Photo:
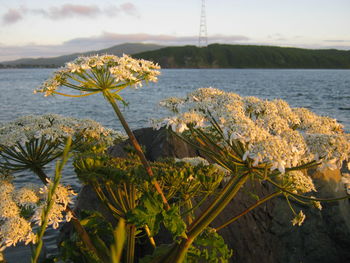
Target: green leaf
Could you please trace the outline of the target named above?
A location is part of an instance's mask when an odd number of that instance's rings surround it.
[[[165,254],[169,252],[172,247],[171,245],[167,244],[163,244],[161,245],[156,247],[152,255],[148,255],[139,260],[139,263],[161,263],[161,261],[160,261]]]
[[[161,198],[159,194],[155,192],[153,193],[149,192],[145,192],[140,201],[140,205],[131,211],[127,213],[127,218],[128,222],[134,224],[139,227],[143,227],[144,225],[148,225],[152,236],[156,235],[160,228],[160,224],[163,218],[162,214],[163,208],[163,203]]]
[[[185,238],[187,237],[185,232],[186,228],[186,224],[185,223],[181,217],[180,212],[180,210],[178,206],[172,206],[169,210],[165,211],[165,209],[162,214],[163,216],[163,222],[165,227],[172,233],[174,237],[181,236]]]
[[[208,228],[198,236],[191,247],[190,247],[185,260],[184,263],[195,263],[199,262],[218,263],[218,262],[223,263],[227,263],[232,256],[232,250],[228,248],[223,239],[220,235],[209,228]]]

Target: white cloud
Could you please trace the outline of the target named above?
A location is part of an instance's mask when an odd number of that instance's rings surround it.
[[[126,15],[139,17],[139,13],[136,6],[129,2],[118,5],[111,5],[104,8],[101,8],[95,5],[63,4],[59,6],[52,6],[45,9],[42,8],[38,9],[29,9],[25,7],[12,8],[8,9],[6,13],[2,17],[3,24],[7,25],[16,23],[22,20],[27,16],[32,15],[40,15],[49,19],[54,20],[69,19],[75,17],[84,17],[88,18],[100,16],[115,16],[121,14],[126,14]]]
[[[12,9],[8,9],[7,11],[2,17],[3,24],[13,24],[23,19],[23,16],[25,12],[25,9],[21,8],[16,9],[10,8]]]

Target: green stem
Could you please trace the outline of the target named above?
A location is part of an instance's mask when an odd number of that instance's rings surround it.
[[[187,211],[191,211],[193,208],[193,206],[191,200],[192,199],[188,199],[185,204],[185,209],[186,207]],[[193,217],[191,213],[188,213],[187,216],[187,225],[190,225],[192,223],[193,219]]]
[[[232,223],[249,212],[265,202],[281,194],[283,192],[281,191],[277,191],[267,196],[266,196],[258,201],[253,205],[248,208],[241,213],[234,217],[230,219],[223,224],[218,227],[215,228],[216,231],[218,231]]]
[[[297,214],[291,204],[288,198],[288,196],[285,196],[287,203],[294,215],[296,215]]]
[[[187,210],[181,214],[182,217],[188,214],[189,213],[190,213],[199,207],[206,201],[210,194],[208,193],[203,197],[201,197],[201,200],[194,205],[196,206],[190,207],[192,208]]]
[[[43,237],[48,224],[49,214],[55,201],[53,197],[58,186],[61,178],[61,172],[69,157],[69,151],[71,143],[71,139],[69,138],[66,145],[63,154],[61,163],[60,161],[56,161],[56,167],[54,179],[52,184],[49,188],[48,193],[46,204],[41,214],[41,225],[38,231],[37,235],[38,239],[38,243],[32,255],[31,262],[33,263],[37,263],[43,244]],[[44,173],[43,170],[42,173]]]
[[[195,221],[189,226],[188,231],[191,231],[198,223],[206,218],[210,212],[217,204],[226,193],[231,189],[232,185],[233,185],[238,181],[238,177],[234,176],[232,176],[228,183],[225,186],[222,190],[211,203],[206,209],[205,211],[201,213],[199,217],[197,217]]]
[[[151,168],[137,140],[126,121],[113,97],[109,91],[105,90],[103,93],[105,97],[111,105],[113,108],[120,121],[126,132],[132,144],[135,149],[137,154],[139,157],[149,176],[149,177],[153,179],[153,173]],[[157,191],[161,196],[164,204],[167,210],[170,208],[170,207],[160,186],[156,180],[152,180],[152,182],[155,187]]]
[[[135,225],[131,224],[129,225],[127,225],[127,250],[126,263],[134,263],[135,244],[136,229]]]
[[[218,216],[229,203],[233,199],[240,189],[248,179],[250,174],[248,172],[237,177],[233,177],[227,184],[225,188],[218,196],[211,206],[200,216],[200,220],[196,220],[192,226],[191,230],[189,230],[187,234],[187,238],[182,239],[179,244],[175,244],[166,257],[163,258],[164,262],[179,263],[183,262],[189,248],[198,235]],[[203,214],[205,214],[204,218]]]
[[[40,179],[45,186],[48,182],[48,177],[44,171],[43,171],[41,167],[35,166],[31,168],[32,171],[36,174],[37,174]]]
[[[288,190],[283,187],[282,187],[269,178],[266,179],[266,180],[276,187],[282,191],[291,195],[294,196],[298,197],[305,200],[315,201],[326,202],[331,202],[343,200],[348,199],[350,199],[350,195],[348,195],[336,198],[325,199],[319,198],[309,197],[302,195],[294,193]]]
[[[75,229],[77,232],[79,236],[87,248],[92,251],[97,255],[98,255],[98,251],[97,250],[94,246],[88,234],[81,224],[79,220],[77,219],[76,215],[72,209],[68,206],[67,205],[66,212],[71,212],[73,216],[71,220]],[[42,182],[46,185],[48,182],[48,178],[44,171],[39,167],[33,167],[32,170],[34,172],[38,175]]]
[[[194,239],[212,222],[223,210],[235,196],[238,192],[240,189],[248,179],[250,175],[249,173],[239,176],[231,185],[226,192],[219,196],[218,198],[220,198],[207,214],[205,218],[204,218],[195,225],[188,233],[188,237]]]
[[[54,182],[52,186],[49,191],[49,195],[47,200],[47,204],[42,214],[42,223],[38,232],[38,243],[33,253],[31,262],[34,263],[38,262],[38,260],[43,244],[43,237],[48,224],[48,215],[53,205],[54,201],[52,197],[53,196],[58,185],[61,176],[56,174]]]

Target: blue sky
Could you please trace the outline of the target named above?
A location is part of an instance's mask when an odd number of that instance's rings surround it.
[[[113,45],[128,42],[139,42],[158,43],[164,45],[172,45],[197,44],[198,38],[201,0],[135,0],[115,1],[79,0],[74,1],[56,0],[0,0],[0,61],[10,60],[22,57],[29,57],[54,56],[73,52],[93,50],[109,47]],[[308,48],[327,48],[350,49],[350,14],[350,0],[206,0],[206,10],[208,39],[209,43],[254,44],[303,47]]]

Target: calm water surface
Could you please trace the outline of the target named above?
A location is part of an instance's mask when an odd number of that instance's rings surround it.
[[[124,113],[132,129],[147,127],[151,118],[159,118],[166,115],[167,111],[158,107],[158,102],[162,99],[172,96],[183,96],[187,93],[201,87],[213,87],[237,93],[242,96],[255,96],[268,99],[280,98],[286,100],[292,107],[306,107],[318,114],[335,118],[344,125],[346,131],[350,132],[350,70],[263,70],[231,69],[172,69],[170,70],[163,70],[158,82],[137,90],[133,89],[124,90],[121,94],[129,103],[129,107],[123,108]],[[44,98],[42,94],[33,94],[33,90],[49,77],[54,69],[2,69],[0,73],[0,123],[10,121],[20,116],[31,114],[45,114],[50,112],[70,116],[84,118],[91,118],[110,128],[121,129],[119,124],[110,105],[99,95],[82,98],[68,98],[59,96],[55,97]],[[80,185],[71,169],[67,168],[63,179],[64,183],[72,185],[75,190],[79,191]],[[47,236],[49,251],[53,251],[55,246],[55,232],[50,230]],[[16,177],[16,183],[21,183],[37,180],[33,175],[25,174]]]
[[[149,119],[164,116],[168,113],[157,106],[159,101],[170,96],[182,96],[189,92],[201,87],[213,87],[237,93],[243,96],[255,96],[268,99],[280,98],[286,100],[292,107],[307,107],[318,114],[325,115],[335,118],[345,125],[345,130],[350,131],[350,70],[258,70],[236,69],[172,69],[170,70],[163,70],[158,82],[137,90],[133,89],[124,90],[121,94],[131,105],[124,109],[126,117],[133,129],[148,126]],[[112,109],[99,95],[82,98],[66,98],[61,96],[45,98],[40,94],[33,94],[33,90],[49,77],[54,70],[50,69],[2,69],[0,73],[0,122],[9,121],[17,117],[28,114],[43,114],[49,112],[78,117],[88,117],[100,122],[107,127],[120,128],[119,124],[115,119]]]

